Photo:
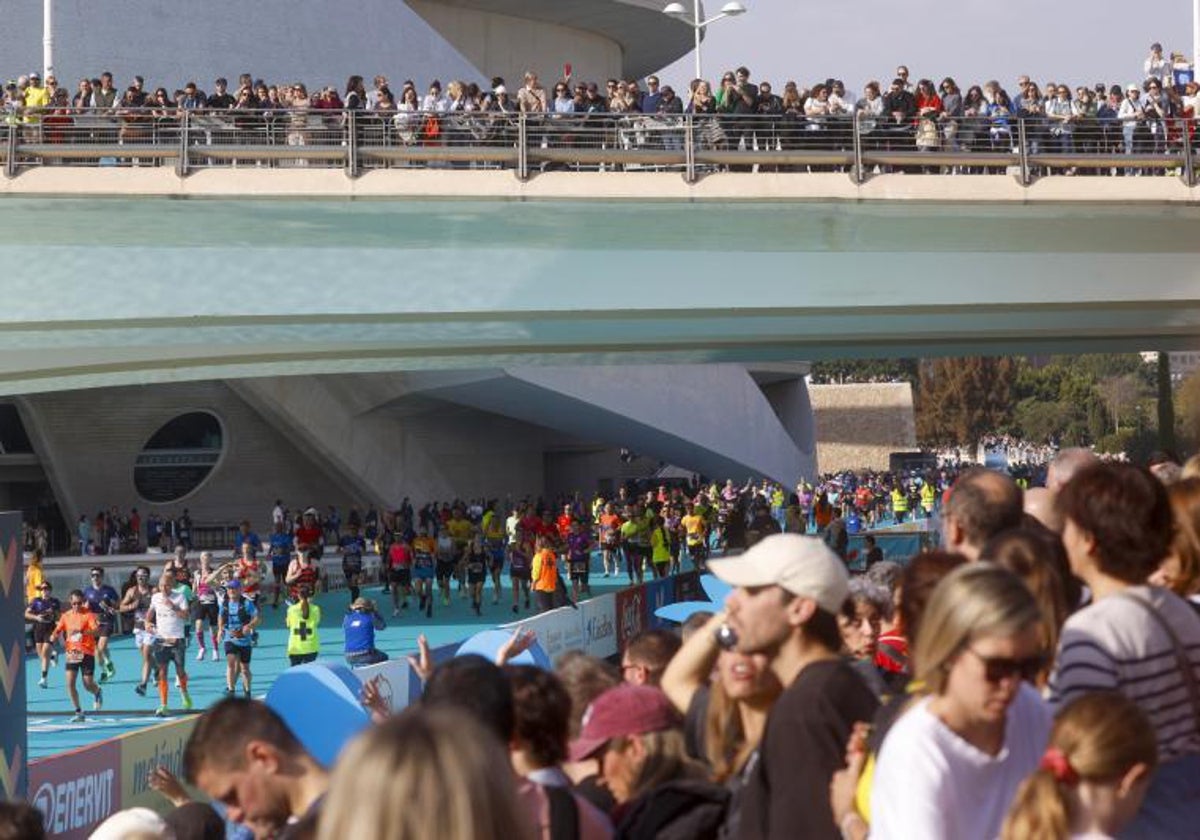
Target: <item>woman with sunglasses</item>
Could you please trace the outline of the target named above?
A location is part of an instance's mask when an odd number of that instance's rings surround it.
[[[999,834],[1010,803],[1025,777],[1036,768],[1046,745],[1051,724],[1050,711],[1030,682],[1046,662],[1038,605],[1024,583],[1012,573],[987,564],[973,564],[950,573],[935,589],[923,619],[913,658],[915,680],[922,686],[919,696],[889,732],[880,752],[871,795],[871,838],[994,838]]]
[[[1061,706],[1090,691],[1115,690],[1132,699],[1148,717],[1156,734],[1160,763],[1140,810],[1126,837],[1195,837],[1197,807],[1200,797],[1200,618],[1189,602],[1170,591],[1146,583],[1169,554],[1176,524],[1166,487],[1149,472],[1126,464],[1098,464],[1076,475],[1059,493],[1058,508],[1065,522],[1063,538],[1072,572],[1092,593],[1092,604],[1066,619],[1060,638],[1056,668],[1050,679],[1050,701]]]

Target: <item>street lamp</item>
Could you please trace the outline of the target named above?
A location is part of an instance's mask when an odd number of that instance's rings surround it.
[[[684,23],[693,28],[695,40],[695,78],[702,78],[701,45],[702,34],[709,25],[723,18],[734,17],[745,13],[747,9],[742,3],[735,0],[726,3],[721,9],[720,13],[706,20],[701,20],[702,10],[700,0],[693,0],[693,7],[689,20],[689,12],[681,2],[672,2],[663,9],[663,13]]]

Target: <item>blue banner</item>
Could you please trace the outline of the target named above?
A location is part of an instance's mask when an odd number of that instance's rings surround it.
[[[25,611],[24,560],[21,539],[21,514],[17,512],[0,512],[0,628],[0,796],[7,800],[24,799],[27,792],[27,719],[25,673]]]

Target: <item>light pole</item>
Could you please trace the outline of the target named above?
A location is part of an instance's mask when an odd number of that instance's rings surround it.
[[[702,9],[700,0],[693,0],[693,6],[692,13],[689,20],[689,13],[681,2],[672,2],[663,9],[663,13],[684,23],[694,29],[695,78],[702,79],[701,42],[702,34],[709,25],[723,18],[732,17],[744,14],[747,10],[743,4],[734,0],[725,4],[718,15],[702,21]],[[1193,1],[1200,4],[1200,0]]]
[[[53,57],[53,0],[43,0],[43,81],[55,73]]]

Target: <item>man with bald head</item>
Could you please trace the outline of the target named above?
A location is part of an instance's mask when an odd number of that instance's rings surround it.
[[[1038,521],[1049,530],[1057,534],[1061,534],[1063,527],[1062,518],[1056,508],[1055,493],[1044,487],[1035,487],[1024,490],[1024,512]]]
[[[1091,450],[1080,447],[1074,447],[1061,450],[1051,462],[1047,470],[1046,487],[1051,493],[1056,494],[1078,473],[1087,467],[1097,463],[1099,459]]]
[[[942,517],[943,544],[949,551],[960,553],[971,561],[977,560],[980,552],[989,539],[1003,531],[1021,526],[1023,516],[1022,491],[1010,477],[995,471],[977,467],[962,474],[954,484],[944,506]]]

